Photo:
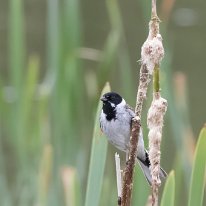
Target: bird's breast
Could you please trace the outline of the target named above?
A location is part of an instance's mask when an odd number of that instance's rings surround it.
[[[128,116],[126,120],[124,116],[125,115],[121,115],[121,119],[117,114],[117,118],[110,121],[106,121],[106,118],[104,113],[102,113],[100,120],[101,128],[103,132],[104,132],[108,139],[114,146],[123,151],[126,151],[128,146],[130,135],[130,124],[131,120],[128,119]]]

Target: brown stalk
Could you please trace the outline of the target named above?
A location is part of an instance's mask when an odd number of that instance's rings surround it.
[[[136,104],[135,111],[136,116],[132,121],[132,129],[130,141],[129,158],[123,173],[123,185],[122,189],[121,206],[129,206],[131,202],[131,197],[133,185],[133,178],[135,162],[136,162],[137,150],[138,139],[140,131],[141,124],[140,119],[141,121],[141,114],[144,98],[145,100],[146,96],[148,85],[150,81],[150,77],[149,72],[146,65],[144,63],[142,66],[141,64],[140,75],[139,86],[138,88]]]

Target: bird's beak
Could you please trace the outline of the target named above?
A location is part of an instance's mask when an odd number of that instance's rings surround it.
[[[108,100],[103,96],[99,99],[104,102]]]

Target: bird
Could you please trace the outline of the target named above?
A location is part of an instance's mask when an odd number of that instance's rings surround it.
[[[99,119],[100,123],[100,127],[102,131],[106,136],[109,142],[113,145],[118,149],[128,154],[129,152],[129,142],[131,134],[131,126],[132,120],[135,116],[135,112],[118,93],[114,92],[109,92],[104,94],[100,99],[103,103],[101,113]],[[150,186],[152,185],[152,177],[150,171],[150,162],[148,153],[144,145],[144,141],[143,137],[142,128],[140,128],[140,132],[138,140],[137,149],[137,160],[142,170],[144,175]],[[167,174],[161,167],[159,174],[160,178],[166,178]]]

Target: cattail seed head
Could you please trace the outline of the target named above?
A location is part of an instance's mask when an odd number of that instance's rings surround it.
[[[149,157],[151,164],[150,168],[152,177],[152,182],[153,186],[160,186],[161,182],[159,175],[160,171],[160,154],[161,156],[160,147],[162,135],[163,119],[163,118],[167,108],[167,101],[160,96],[160,94],[156,95],[156,97],[155,95],[148,113],[147,119],[147,123],[149,130],[148,139],[149,137]]]

